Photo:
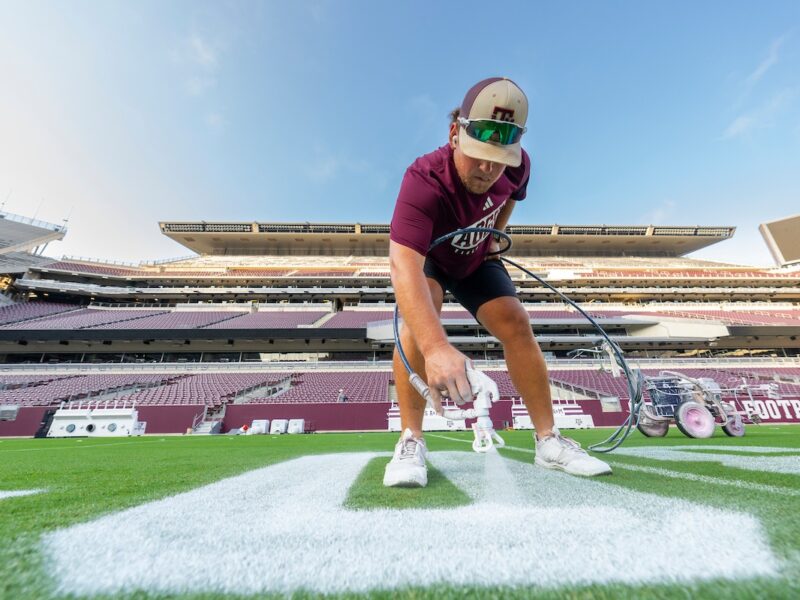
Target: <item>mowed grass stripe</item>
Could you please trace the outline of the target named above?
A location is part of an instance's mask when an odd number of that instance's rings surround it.
[[[344,507],[356,510],[395,509],[421,509],[453,507],[471,504],[471,499],[428,462],[428,484],[426,488],[387,488],[383,486],[383,476],[385,467],[390,457],[373,458],[362,471],[350,489]]]

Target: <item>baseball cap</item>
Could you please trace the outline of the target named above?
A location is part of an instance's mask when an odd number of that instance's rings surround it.
[[[510,122],[524,128],[526,123],[528,112],[528,101],[523,91],[511,79],[495,77],[482,80],[473,86],[467,93],[460,108],[460,117],[470,120],[481,120],[481,119]],[[521,164],[521,143],[505,145],[481,141],[468,135],[462,124],[459,128],[459,144],[463,153],[472,158],[491,161],[515,167]]]

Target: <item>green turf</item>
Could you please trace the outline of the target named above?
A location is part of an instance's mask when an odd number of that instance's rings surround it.
[[[114,440],[0,440],[0,491],[38,488],[48,490],[40,495],[0,500],[0,598],[24,600],[53,597],[53,584],[40,560],[38,542],[43,533],[187,490],[256,468],[308,454],[363,451],[387,453],[396,441],[396,434],[330,434],[299,436],[261,436],[151,437]],[[597,585],[546,590],[534,588],[492,590],[446,586],[371,594],[375,597],[444,598],[540,597],[545,598],[798,598],[800,592],[800,498],[763,491],[697,482],[624,469],[623,465],[638,465],[795,490],[800,488],[800,477],[723,467],[716,461],[684,463],[661,461],[611,454],[607,460],[620,467],[603,483],[750,513],[760,518],[776,556],[784,561],[784,575],[777,579],[738,581],[712,581],[691,585],[657,585],[649,586]],[[372,460],[351,490],[347,504],[353,508],[431,506],[464,502],[466,497],[436,471],[431,470],[431,486],[423,490],[385,490],[378,485],[386,458]],[[766,446],[800,450],[800,426],[750,426],[746,437],[732,440],[719,432],[711,440],[690,440],[673,430],[664,439],[648,440],[634,433],[627,445],[691,445]],[[509,448],[502,453],[509,458],[530,462],[533,454],[517,450],[533,448],[529,432],[503,432]],[[429,437],[429,450],[469,450],[469,434],[446,434],[461,441]],[[608,430],[587,430],[570,434],[584,445],[596,442],[608,435]],[[175,595],[179,598],[219,598],[223,595]],[[136,593],[131,598],[170,597]]]
[[[370,461],[353,484],[344,505],[345,507],[356,510],[364,510],[384,508],[389,509],[406,509],[443,508],[470,504],[471,500],[465,493],[443,476],[441,472],[431,465],[428,466],[428,485],[424,488],[385,488],[382,484],[384,469],[389,457],[378,457]]]

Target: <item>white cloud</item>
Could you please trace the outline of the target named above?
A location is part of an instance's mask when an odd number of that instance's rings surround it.
[[[183,72],[184,87],[189,95],[197,97],[203,96],[210,90],[216,86],[221,65],[222,45],[212,41],[198,33],[194,32],[182,38],[170,54],[171,61]]]
[[[753,115],[740,115],[732,121],[725,131],[722,136],[723,139],[728,139],[740,136],[746,134],[756,126],[758,122]]]
[[[197,33],[193,33],[188,39],[188,44],[190,51],[190,55],[195,63],[208,70],[215,70],[218,64],[218,57],[217,50],[206,40]]]
[[[782,46],[788,37],[788,34],[784,34],[771,42],[768,54],[755,69],[747,77],[745,81],[748,88],[752,88],[774,65],[778,63],[779,57],[779,52]]]
[[[767,101],[753,109],[734,118],[722,134],[721,139],[725,140],[741,137],[758,129],[763,129],[773,126],[778,115],[798,97],[798,88],[787,88],[775,94]]]

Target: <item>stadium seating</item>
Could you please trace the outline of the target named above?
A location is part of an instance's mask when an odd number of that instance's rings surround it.
[[[65,401],[94,398],[120,390],[124,390],[132,387],[157,384],[179,376],[174,374],[170,375],[152,374],[130,374],[126,375],[108,374],[101,375],[84,375],[60,377],[44,382],[39,375],[38,381],[30,381],[27,385],[10,389],[0,389],[0,404],[16,404],[22,406],[48,406]],[[5,375],[0,378],[0,384],[9,381]]]
[[[142,318],[122,320],[114,322],[102,323],[92,326],[93,329],[196,329],[230,320],[242,315],[242,313],[226,311],[174,311],[172,312],[156,313]]]
[[[77,310],[79,306],[60,303],[30,302],[24,302],[1,307],[0,310],[0,324],[7,324],[20,323],[29,320]]]
[[[293,381],[293,386],[287,391],[270,398],[255,398],[250,401],[256,403],[264,402],[287,403],[316,403],[337,402],[339,390],[343,389],[348,402],[388,402],[388,386],[393,374],[387,371],[324,372],[309,371],[298,375]]]
[[[49,329],[85,329],[102,325],[107,325],[118,322],[125,322],[130,325],[135,320],[165,313],[168,311],[148,310],[128,310],[120,309],[110,310],[81,309],[62,315],[58,315],[1,326],[5,329],[24,329],[28,330]]]
[[[308,310],[309,311],[288,311],[284,312],[272,311],[265,311],[243,315],[239,314],[233,318],[205,326],[210,329],[291,329],[296,328],[300,325],[311,325],[329,312]]]

